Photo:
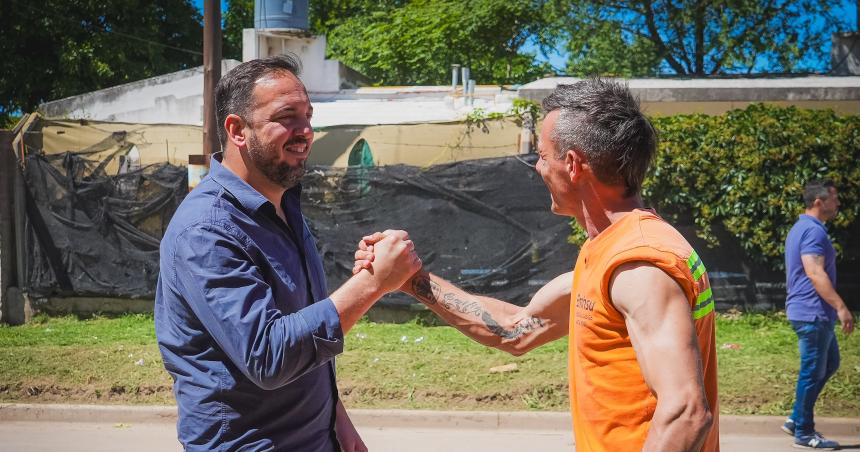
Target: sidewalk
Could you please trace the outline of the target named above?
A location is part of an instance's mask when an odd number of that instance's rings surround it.
[[[369,449],[374,452],[438,452],[470,452],[474,451],[519,452],[523,450],[558,451],[571,451],[575,448],[568,414],[553,412],[469,412],[401,410],[350,410],[351,416]],[[176,412],[174,406],[121,406],[0,404],[0,450],[14,450],[18,452],[37,452],[53,450],[64,450],[69,452],[148,451],[180,451],[175,428]],[[784,418],[769,416],[721,416],[721,447],[723,451],[789,452],[793,450],[790,438],[778,429]],[[823,418],[817,420],[817,428],[847,448],[860,448],[860,419]]]
[[[569,431],[571,427],[570,414],[565,412],[537,412],[527,411],[505,412],[351,409],[349,413],[354,423],[369,428],[399,428],[493,430]],[[49,404],[0,404],[0,422],[32,422],[36,421],[57,422],[147,423],[176,423],[176,406],[83,405]],[[777,416],[734,416],[720,415],[721,434],[760,434],[777,430],[785,418]],[[816,417],[816,429],[829,435],[860,436],[860,418],[838,418]]]

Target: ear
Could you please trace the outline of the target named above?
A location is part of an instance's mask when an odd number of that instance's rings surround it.
[[[571,182],[577,182],[583,175],[584,166],[587,165],[582,154],[570,148],[565,154],[565,165]]]
[[[223,126],[225,128],[227,137],[228,143],[232,143],[238,148],[243,148],[246,144],[245,121],[239,116],[235,114],[230,114],[225,119]]]

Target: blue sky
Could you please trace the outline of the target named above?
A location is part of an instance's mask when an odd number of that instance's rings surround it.
[[[841,17],[848,23],[848,29],[840,31],[858,30],[857,21],[857,0],[834,0],[834,15]],[[537,59],[542,62],[547,61],[557,70],[564,70],[567,60],[567,54],[563,50],[549,55],[542,55],[535,45],[530,42],[522,50],[526,52],[538,54]],[[806,62],[820,71],[824,71],[828,70],[830,63],[831,40],[827,39],[823,50],[825,55],[825,61],[813,62],[815,61]],[[767,67],[763,67],[756,69],[759,71],[765,71]]]
[[[858,30],[857,23],[857,0],[834,0],[834,11],[836,16],[845,18],[850,30]],[[542,55],[533,43],[529,43],[523,48],[523,52],[536,53],[539,61],[548,61],[555,68],[559,70],[563,69],[566,65],[567,55],[563,50],[547,55]],[[825,44],[824,52],[827,56],[826,61],[814,62],[808,62],[822,72],[829,66],[830,40],[828,39]],[[203,0],[192,0],[194,5],[203,13]],[[227,6],[227,0],[221,0],[222,18]],[[762,71],[767,68],[761,68]]]

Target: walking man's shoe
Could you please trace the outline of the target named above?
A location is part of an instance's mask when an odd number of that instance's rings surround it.
[[[821,450],[834,450],[839,449],[839,443],[825,438],[820,433],[816,432],[813,434],[796,438],[794,448]]]
[[[788,417],[782,426],[781,425],[781,430],[785,432],[787,434],[791,436],[794,436],[796,427],[796,425],[793,419],[789,418]]]

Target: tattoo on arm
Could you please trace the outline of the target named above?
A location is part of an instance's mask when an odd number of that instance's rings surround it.
[[[505,339],[515,339],[531,332],[544,325],[542,320],[539,318],[534,316],[520,321],[510,330],[506,330],[493,319],[488,312],[483,312],[482,318],[489,331]]]
[[[418,276],[412,280],[412,289],[417,297],[431,305],[436,304],[437,300],[439,297],[441,290],[440,286],[432,281],[426,276]]]
[[[473,316],[481,320],[489,332],[504,339],[515,339],[545,326],[543,320],[535,316],[520,321],[510,330],[506,329],[501,325],[476,301],[464,300],[460,298],[454,293],[448,293],[442,294],[441,287],[425,276],[419,276],[412,280],[412,289],[417,297],[430,305],[439,303],[447,310]]]

